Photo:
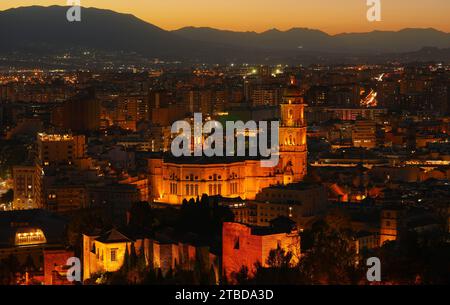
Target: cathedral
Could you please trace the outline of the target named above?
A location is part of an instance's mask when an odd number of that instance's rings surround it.
[[[199,157],[177,157],[173,156],[150,158],[148,162],[152,199],[156,202],[175,204],[181,204],[184,199],[188,200],[199,197],[205,194],[212,196],[219,195],[230,198],[235,198],[239,197],[246,200],[254,200],[256,196],[263,188],[279,184],[288,184],[302,181],[306,174],[307,166],[306,124],[304,114],[305,103],[301,92],[297,87],[295,79],[291,78],[289,86],[285,90],[280,108],[281,114],[279,132],[279,162],[277,166],[271,168],[261,166],[260,160],[252,157],[213,157],[209,158]]]

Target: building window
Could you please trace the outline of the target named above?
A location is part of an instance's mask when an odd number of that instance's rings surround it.
[[[238,187],[238,183],[231,183],[231,194],[237,194],[239,191]]]
[[[239,237],[236,237],[234,243],[234,249],[236,249],[236,250],[240,249],[240,242]]]
[[[111,249],[111,262],[116,262],[117,260],[117,250],[119,249]]]
[[[28,245],[41,244],[46,243],[46,239],[44,234],[42,230],[40,229],[25,229],[17,232],[15,238],[15,245],[20,246],[24,245]]]
[[[175,195],[177,194],[177,184],[175,183],[170,183],[170,194]]]

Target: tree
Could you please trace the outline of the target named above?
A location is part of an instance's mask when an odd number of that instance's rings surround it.
[[[129,254],[130,262],[130,269],[132,269],[136,268],[138,259],[134,242],[132,242],[130,246],[130,256]]]
[[[216,274],[213,266],[211,266],[209,276],[209,283],[207,284],[211,285],[215,285],[217,282],[216,278]]]
[[[132,204],[130,209],[128,211],[129,221],[128,226],[136,228],[141,228],[152,227],[156,225],[157,221],[156,217],[154,212],[147,202],[137,202]]]
[[[73,213],[70,219],[69,223],[67,227],[67,237],[69,245],[74,249],[76,253],[81,253],[82,251],[81,247],[82,243],[82,233],[87,232],[91,232],[98,228],[106,228],[110,226],[110,222],[105,218],[101,210],[97,209],[85,209]]]
[[[338,231],[349,230],[351,227],[351,220],[349,215],[340,209],[336,208],[336,209],[331,210],[326,216],[324,220],[326,224],[326,225],[330,227],[330,229]]]
[[[9,189],[8,191],[1,196],[0,201],[2,203],[8,203],[13,201],[14,199],[14,193],[12,189]]]
[[[2,259],[0,262],[0,283],[7,285],[15,284],[15,279],[16,275],[20,270],[20,264],[16,256],[12,254],[11,254],[6,258]]]
[[[131,268],[131,261],[130,254],[128,249],[128,245],[126,243],[124,257],[122,266],[120,270],[123,273],[127,273]]]
[[[180,212],[180,217],[176,225],[178,231],[182,232],[186,232],[186,231],[198,234],[203,239],[208,242],[213,241],[217,243],[222,232],[222,226],[223,222],[234,220],[234,213],[227,207],[211,204],[210,203],[210,198],[206,195],[202,195],[200,204],[195,203],[194,199],[191,199],[188,203],[184,203],[181,207]],[[220,244],[214,244],[215,247],[219,248]]]
[[[139,251],[139,255],[137,261],[137,267],[139,271],[143,271],[146,269],[147,265],[146,257],[144,247],[142,243]]]
[[[239,285],[242,285],[249,284],[250,280],[249,274],[249,270],[247,266],[242,266],[240,270],[236,273],[233,273],[232,276]]]
[[[289,218],[284,216],[281,216],[271,220],[270,223],[271,227],[283,232],[290,232],[295,228],[296,224],[296,223]]]
[[[307,282],[314,284],[357,284],[360,280],[363,273],[358,264],[355,246],[354,246],[350,232],[344,231],[338,231],[330,227],[326,224],[322,222],[322,226],[316,227],[317,232],[314,232],[314,239],[312,248],[304,255],[300,262],[300,271]]]
[[[158,284],[162,284],[164,280],[164,279],[161,268],[158,268],[156,272],[156,281]]]
[[[304,283],[302,275],[299,271],[299,267],[297,263],[293,264],[293,252],[283,250],[279,245],[277,248],[270,251],[266,263],[267,267],[263,267],[259,262],[255,266],[255,276],[249,281],[253,284],[261,285],[274,284],[292,285]]]
[[[290,251],[287,252],[278,245],[277,248],[270,251],[269,256],[267,260],[267,265],[271,268],[287,269],[291,267],[291,262],[293,255]]]
[[[151,268],[147,268],[144,273],[143,282],[144,285],[156,284],[158,279],[156,274],[155,269]]]

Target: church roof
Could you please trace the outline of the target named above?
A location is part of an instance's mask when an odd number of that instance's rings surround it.
[[[103,243],[112,243],[129,242],[133,242],[135,241],[126,236],[120,232],[116,229],[111,229],[113,230],[108,231],[102,235],[98,238],[96,240]]]

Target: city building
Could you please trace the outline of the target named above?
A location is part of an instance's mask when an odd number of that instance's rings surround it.
[[[75,253],[73,251],[65,249],[49,249],[43,251],[44,267],[44,278],[43,285],[71,285],[76,284],[68,280],[67,273],[71,266],[67,265],[69,259],[75,257]]]
[[[253,224],[259,226],[269,226],[271,221],[276,218],[281,216],[288,217],[296,223],[299,228],[305,228],[315,220],[319,216],[324,214],[328,207],[327,189],[324,185],[312,183],[301,182],[285,185],[275,185],[263,189],[256,196],[256,201],[251,205],[254,207],[252,210],[255,216]]]
[[[68,221],[59,216],[44,210],[21,210],[19,211],[7,211],[0,213],[0,260],[8,258],[11,255],[15,255],[20,265],[24,264],[27,260],[31,260],[38,269],[43,267],[44,257],[44,250],[60,249],[64,247],[65,229]]]
[[[184,243],[176,240],[168,234],[157,232],[153,235],[145,234],[137,234],[138,237],[130,237],[135,234],[127,234],[115,229],[103,233],[83,234],[83,281],[90,279],[93,275],[108,272],[114,272],[119,270],[124,264],[125,252],[131,253],[131,247],[134,247],[135,254],[139,257],[143,257],[147,266],[151,266],[153,270],[161,270],[163,277],[169,272],[179,268],[186,271],[192,271],[198,266],[208,271],[213,270],[217,281],[219,276],[218,267],[218,258],[210,252],[208,247],[188,243]]]
[[[89,195],[85,186],[81,185],[62,183],[55,183],[46,187],[44,196],[45,200],[45,207],[47,210],[59,213],[64,213],[81,209],[89,207]]]
[[[126,184],[135,186],[139,191],[140,195],[140,201],[145,202],[147,202],[149,198],[149,185],[148,180],[147,178],[139,177],[127,177],[127,178],[120,181],[118,182],[121,184]]]
[[[377,129],[375,121],[366,120],[362,120],[358,119],[355,123],[352,134],[353,147],[361,147],[369,149],[373,148],[377,146],[377,142],[376,131]]]
[[[362,118],[367,120],[371,120],[377,122],[382,122],[387,114],[387,109],[383,108],[326,108],[324,112],[331,112],[333,118],[338,119],[344,121],[355,121],[359,119],[357,118]]]
[[[73,165],[76,159],[80,159],[85,157],[86,144],[85,143],[85,136],[81,135],[63,134],[55,134],[39,133],[37,139],[37,157],[41,166],[46,167],[53,167],[64,164],[65,165]]]
[[[30,165],[28,166],[14,166],[12,170],[13,174],[13,189],[14,193],[13,208],[15,210],[29,209],[33,209],[42,208],[41,191],[41,181],[42,171],[40,171],[38,166],[34,165]]]
[[[400,223],[401,215],[402,211],[398,209],[383,209],[381,213],[380,239],[380,245],[382,245],[388,241],[394,241],[397,239],[400,228]]]
[[[290,85],[286,90],[283,96],[283,102],[281,106],[281,119],[279,133],[280,148],[279,153],[280,160],[278,165],[272,168],[261,167],[260,159],[248,157],[222,157],[206,158],[182,157],[178,158],[157,156],[149,158],[149,176],[151,188],[151,198],[156,201],[174,204],[181,204],[184,199],[188,200],[206,194],[211,196],[216,195],[227,197],[240,197],[244,199],[253,200],[258,192],[266,187],[277,184],[287,184],[301,181],[306,174],[307,168],[306,124],[304,116],[304,102],[301,92],[296,86],[295,79],[292,78]]]
[[[293,254],[291,263],[294,264],[300,259],[300,238],[298,233],[295,229],[289,232],[280,232],[271,228],[263,227],[252,227],[247,225],[236,223],[225,222],[223,225],[222,246],[222,275],[231,283],[236,283],[235,277],[245,266],[248,270],[249,275],[251,278],[256,270],[256,264],[259,263],[263,267],[268,267],[267,261],[271,250],[282,249]]]
[[[65,130],[70,130],[76,132],[97,131],[100,127],[100,100],[96,98],[93,92],[84,93],[84,92],[62,103],[62,105],[55,107],[52,113],[52,123],[56,126]]]

